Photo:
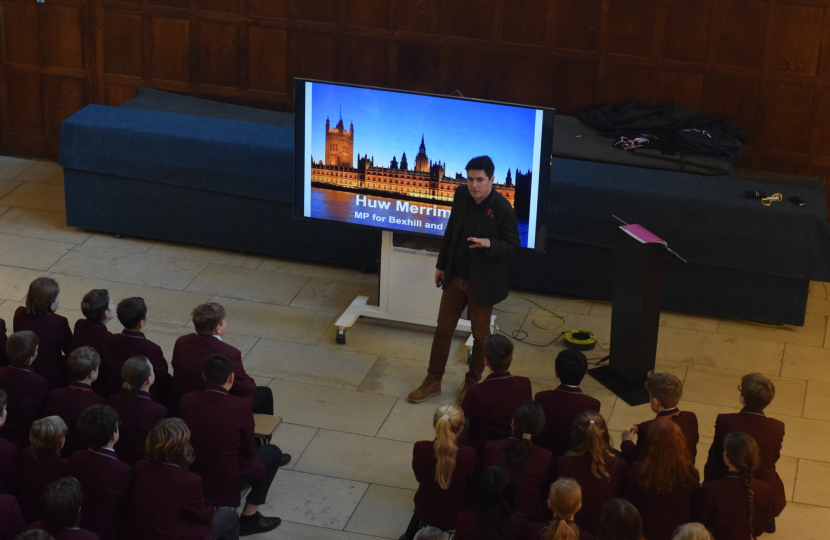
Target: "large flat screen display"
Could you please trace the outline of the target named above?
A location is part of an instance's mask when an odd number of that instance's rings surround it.
[[[495,164],[494,188],[512,204],[517,214],[521,246],[532,249],[544,249],[552,143],[553,110],[458,98],[413,93],[304,80],[296,80],[296,175],[295,198],[297,216],[420,234],[444,236],[455,190],[466,183],[466,163],[475,156],[489,155]]]

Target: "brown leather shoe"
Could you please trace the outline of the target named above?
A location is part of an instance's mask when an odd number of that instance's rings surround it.
[[[411,392],[408,396],[408,400],[413,403],[420,403],[433,396],[439,395],[441,392],[441,381],[432,375],[427,375],[419,388]]]
[[[457,402],[459,405],[462,404],[465,397],[469,389],[477,384],[477,382],[473,382],[467,379],[465,379],[463,383],[460,391],[457,398]]]

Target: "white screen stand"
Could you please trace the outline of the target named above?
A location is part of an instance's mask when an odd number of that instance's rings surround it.
[[[336,341],[341,344],[346,343],[346,331],[361,317],[394,321],[433,327],[437,326],[437,317],[442,291],[434,285],[435,268],[438,252],[419,250],[393,246],[393,232],[383,230],[382,237],[379,295],[379,306],[368,305],[368,296],[358,296],[336,321],[337,332]],[[470,320],[460,319],[456,331],[471,332]],[[473,338],[471,334],[465,344],[468,349],[468,357],[473,343]],[[491,315],[490,325],[495,329],[495,315]]]

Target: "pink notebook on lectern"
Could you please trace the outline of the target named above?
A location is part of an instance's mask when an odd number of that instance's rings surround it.
[[[619,227],[631,236],[642,243],[659,243],[667,247],[667,242],[658,237],[640,225],[636,224],[629,225],[626,225]]]

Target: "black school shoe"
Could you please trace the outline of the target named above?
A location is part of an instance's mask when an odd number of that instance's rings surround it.
[[[292,458],[290,454],[284,453],[283,453],[281,459],[279,463],[279,467],[283,467],[287,465],[291,460]]]
[[[776,527],[775,518],[773,518],[767,525],[764,531],[766,533],[775,533],[776,531]]]
[[[268,517],[264,516],[259,512],[257,512],[250,516],[240,516],[239,527],[239,537],[267,532],[273,530],[281,524],[281,519],[277,517]]]

